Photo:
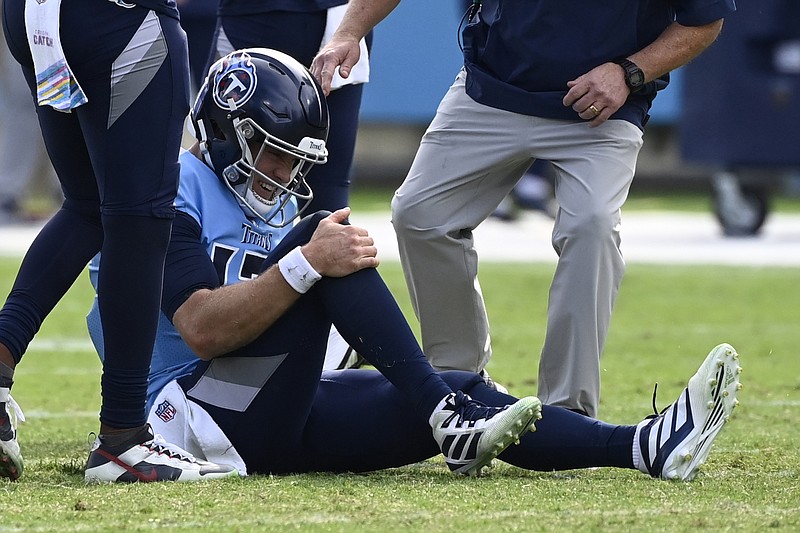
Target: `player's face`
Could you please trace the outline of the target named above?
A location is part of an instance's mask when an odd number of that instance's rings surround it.
[[[257,170],[276,181],[284,185],[290,184],[291,179],[291,173],[295,158],[288,154],[267,149],[264,149],[260,155],[256,165]],[[265,200],[272,201],[277,194],[277,189],[271,184],[256,177],[252,182],[251,186],[254,193]]]

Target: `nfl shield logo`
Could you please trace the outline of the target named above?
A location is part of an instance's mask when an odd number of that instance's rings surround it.
[[[156,414],[164,423],[169,422],[174,419],[176,413],[176,409],[166,400],[158,405],[156,409]]]

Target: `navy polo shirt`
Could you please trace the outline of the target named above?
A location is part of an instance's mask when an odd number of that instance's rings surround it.
[[[225,16],[230,16],[260,13],[274,11],[305,12],[315,12],[327,10],[329,8],[346,4],[348,0],[272,0],[268,1],[262,0],[220,0],[219,14]]]
[[[465,68],[467,72],[466,91],[477,102],[493,107],[527,115],[556,119],[578,120],[574,110],[561,104],[568,89],[567,82],[606,62],[631,55],[650,44],[673,22],[688,26],[699,26],[721,19],[736,10],[734,0],[483,0],[479,16],[463,30]],[[641,91],[630,95],[626,103],[612,118],[628,120],[641,128],[646,121],[648,111],[657,91],[666,87],[670,77],[666,75],[650,83]]]

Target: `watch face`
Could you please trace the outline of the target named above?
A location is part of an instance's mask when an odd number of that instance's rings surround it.
[[[625,70],[625,81],[628,87],[634,92],[642,88],[644,84],[644,73],[636,64],[631,61],[623,58],[622,60],[615,61]]]
[[[629,73],[629,82],[631,86],[636,87],[640,87],[644,82],[644,75],[642,71],[638,68],[632,69]]]

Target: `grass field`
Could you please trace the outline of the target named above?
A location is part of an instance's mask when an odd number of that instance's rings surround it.
[[[603,362],[603,396],[600,417],[611,422],[633,423],[650,413],[653,384],[658,382],[658,409],[672,402],[711,347],[724,340],[738,348],[744,370],[740,407],[717,441],[703,473],[692,483],[655,481],[635,471],[604,469],[550,473],[523,471],[500,463],[486,478],[467,479],[450,476],[441,459],[367,475],[306,475],[251,478],[199,484],[162,484],[123,486],[86,486],[81,475],[92,431],[97,429],[100,366],[90,346],[83,319],[92,297],[85,275],[48,318],[17,373],[14,395],[29,420],[19,428],[27,470],[17,483],[0,481],[0,532],[15,531],[437,531],[481,532],[492,531],[800,531],[800,450],[800,273],[797,269],[631,265],[623,282]],[[517,394],[535,394],[538,356],[544,329],[546,297],[553,265],[518,265],[487,264],[482,267],[481,278],[492,322],[495,355],[489,368],[493,377]],[[398,264],[385,263],[380,268],[408,316],[412,316]],[[0,293],[6,295],[20,260],[0,258]]]

